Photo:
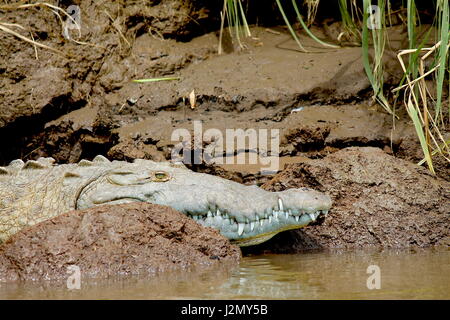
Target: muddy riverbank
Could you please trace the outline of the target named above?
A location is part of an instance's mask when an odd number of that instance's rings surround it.
[[[176,142],[172,138],[173,132],[181,128],[193,134],[196,120],[201,123],[203,130],[250,129],[279,130],[281,163],[290,165],[280,174],[263,175],[259,173],[259,165],[189,165],[191,169],[218,175],[241,183],[262,185],[271,190],[293,187],[310,186],[331,194],[336,202],[333,211],[323,224],[305,229],[302,240],[298,238],[299,230],[278,237],[262,250],[287,251],[316,247],[413,246],[448,245],[450,165],[444,160],[436,159],[437,179],[414,165],[423,158],[415,132],[405,112],[400,109],[396,121],[371,100],[372,91],[362,65],[361,48],[349,45],[338,49],[319,48],[310,38],[301,35],[302,42],[312,53],[301,53],[285,28],[271,24],[251,27],[252,37],[245,40],[245,49],[229,44],[224,55],[217,55],[219,22],[215,13],[221,8],[204,1],[184,1],[167,0],[138,4],[116,4],[93,1],[77,1],[82,13],[81,35],[70,29],[71,40],[63,37],[64,23],[47,7],[17,8],[19,1],[11,1],[0,9],[0,18],[16,31],[58,51],[37,47],[9,33],[0,32],[0,104],[0,166],[18,158],[25,160],[51,156],[59,163],[75,162],[101,154],[113,160],[151,159],[158,161],[169,160]],[[386,87],[398,83],[402,73],[393,54],[386,62]],[[391,29],[390,45],[394,51],[405,41],[406,30],[399,24]],[[179,80],[137,84],[132,79],[177,76]],[[330,28],[314,27],[314,32],[331,41],[335,24]],[[236,147],[228,157],[250,151]],[[351,149],[347,147],[375,147],[380,149]],[[189,98],[194,91],[195,104],[191,105]],[[203,141],[202,148],[207,148],[211,141]],[[369,170],[367,178],[361,175]]]

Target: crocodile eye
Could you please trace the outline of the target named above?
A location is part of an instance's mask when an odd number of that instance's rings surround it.
[[[157,171],[153,173],[152,177],[152,181],[159,182],[164,182],[169,180],[170,179],[170,175],[167,173],[163,171]]]

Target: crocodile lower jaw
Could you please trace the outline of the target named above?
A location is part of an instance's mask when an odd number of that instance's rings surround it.
[[[327,216],[328,210],[314,210],[310,208],[307,210],[293,210],[289,209],[279,210],[285,206],[279,199],[279,209],[270,211],[260,215],[256,215],[252,218],[246,218],[242,219],[242,214],[239,220],[244,222],[238,222],[235,216],[229,214],[224,210],[214,210],[214,212],[208,211],[208,213],[196,213],[186,212],[183,210],[178,210],[180,211],[200,224],[207,227],[211,227],[219,230],[221,234],[237,245],[242,246],[249,246],[258,244],[268,240],[278,233],[287,230],[302,228],[315,221],[320,216]],[[148,202],[138,197],[111,197],[107,202],[103,198],[101,202],[95,202],[96,205],[109,204],[117,204],[135,202]]]
[[[196,215],[186,214],[202,225],[220,230],[221,234],[228,238],[233,242],[240,246],[246,246],[255,245],[266,241],[278,233],[287,230],[296,229],[301,228],[315,221],[320,216],[326,216],[329,210],[317,211],[310,213],[304,213],[294,214],[290,210],[286,211],[275,211],[271,214],[253,221],[248,220],[244,223],[239,223],[234,219],[225,214],[217,214],[213,215],[210,211],[207,215]]]

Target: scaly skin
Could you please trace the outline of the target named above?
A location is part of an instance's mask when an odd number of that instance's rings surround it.
[[[148,160],[137,159],[132,163],[121,161],[111,162],[102,156],[98,156],[92,161],[83,160],[76,164],[53,165],[54,160],[50,157],[24,163],[20,160],[15,160],[7,167],[0,167],[0,242],[6,240],[12,235],[22,229],[74,209],[84,209],[105,204],[114,204],[140,201],[170,206],[192,218],[202,225],[217,228],[226,237],[241,246],[254,245],[268,240],[275,234],[284,230],[300,228],[307,225],[321,215],[326,215],[331,206],[331,200],[329,196],[310,189],[292,189],[281,192],[268,192],[256,186],[247,186],[211,175],[193,172],[181,166],[168,163],[159,163]]]

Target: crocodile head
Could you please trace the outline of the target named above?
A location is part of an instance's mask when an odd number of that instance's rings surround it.
[[[247,186],[215,176],[200,173],[196,173],[169,163],[158,163],[147,160],[138,160],[133,163],[124,163],[94,179],[81,190],[77,200],[76,207],[82,209],[104,204],[114,204],[141,201],[169,206],[185,214],[203,225],[215,228],[232,241],[241,246],[253,245],[266,241],[281,231],[303,227],[314,221],[320,216],[326,215],[331,206],[331,200],[329,196],[310,189],[291,189],[280,192],[268,192],[256,186]]]

